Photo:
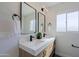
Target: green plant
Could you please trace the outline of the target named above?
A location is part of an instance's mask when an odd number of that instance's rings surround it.
[[[42,37],[42,33],[40,32],[38,32],[36,36],[38,38],[36,39],[41,39]]]

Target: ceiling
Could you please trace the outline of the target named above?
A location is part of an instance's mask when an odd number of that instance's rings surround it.
[[[48,8],[49,7],[56,5],[62,2],[39,2],[38,4]]]

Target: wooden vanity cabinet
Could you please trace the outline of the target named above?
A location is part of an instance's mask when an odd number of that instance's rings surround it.
[[[53,42],[49,43],[48,47],[46,48],[40,53],[36,56],[34,56],[20,48],[19,49],[19,56],[22,57],[53,57],[51,56],[56,52],[54,51],[55,49],[55,43],[51,43]],[[51,54],[52,54],[52,55],[51,55]]]
[[[53,57],[53,56],[55,53],[55,40],[54,43],[50,43],[47,48],[44,49],[45,52],[43,53],[45,54],[44,57]]]
[[[34,56],[31,54],[27,52],[20,48],[19,49],[19,57],[43,57],[44,55],[43,51],[36,56]]]

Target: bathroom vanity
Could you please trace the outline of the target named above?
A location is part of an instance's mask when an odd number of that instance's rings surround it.
[[[49,56],[56,51],[54,51],[55,47],[55,38],[53,37],[49,37],[51,38],[47,38],[37,39],[33,38],[33,41],[31,41],[26,38],[21,38],[19,41],[19,56],[22,57],[49,57]]]

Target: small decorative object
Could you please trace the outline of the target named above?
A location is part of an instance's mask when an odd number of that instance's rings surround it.
[[[42,37],[42,33],[40,32],[39,31],[36,35],[37,39],[41,39]]]

